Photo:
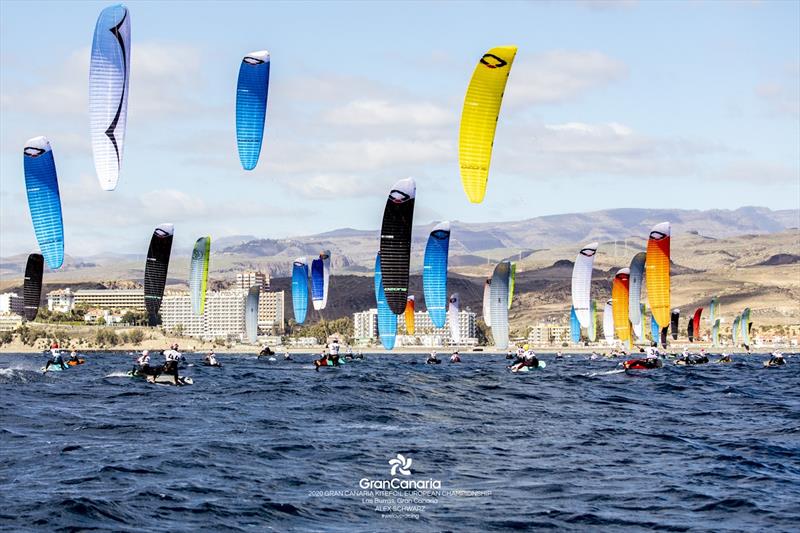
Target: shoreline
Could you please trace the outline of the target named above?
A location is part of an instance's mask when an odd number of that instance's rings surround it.
[[[800,348],[786,347],[756,347],[747,352],[743,351],[723,349],[713,349],[704,346],[698,347],[693,346],[689,353],[697,353],[701,347],[710,355],[719,355],[724,351],[736,356],[759,355],[768,355],[777,350],[788,353],[800,353]],[[385,356],[428,355],[434,348],[405,347],[397,348],[391,351],[376,347],[365,349],[354,350],[353,353],[361,352],[365,355]],[[146,349],[152,352],[160,352],[168,347],[131,347],[108,349],[93,348],[89,349],[76,349],[77,353],[86,355],[99,354],[108,354],[131,355]],[[593,352],[603,355],[611,350],[597,348],[551,348],[533,349],[537,355],[555,356],[559,351],[566,355],[589,355]],[[253,347],[251,351],[244,347],[238,348],[232,347],[213,350],[215,354],[233,355],[245,357],[252,357],[258,355],[259,348]],[[41,356],[48,350],[37,350],[26,347],[21,350],[4,345],[0,349],[0,356],[23,355]],[[275,355],[279,356],[284,353],[319,356],[324,347],[320,346],[312,349],[304,348],[288,348],[275,350]],[[484,350],[479,351],[465,350],[458,350],[461,355],[468,356],[505,356],[507,351]],[[203,348],[201,349],[179,349],[181,353],[187,355],[203,355],[212,350]],[[451,348],[444,349],[440,348],[435,350],[440,356],[451,354],[455,350]],[[625,357],[636,357],[639,351],[630,351]],[[679,355],[682,347],[673,351]],[[672,354],[673,350],[668,350],[667,354]],[[66,348],[62,348],[66,352],[70,351]],[[613,358],[623,357],[618,355]],[[345,354],[340,352],[341,357]]]

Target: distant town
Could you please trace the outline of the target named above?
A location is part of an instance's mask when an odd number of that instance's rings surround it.
[[[64,340],[66,345],[89,348],[111,348],[124,345],[135,346],[157,338],[151,332],[156,331],[164,338],[179,338],[219,347],[251,346],[246,339],[245,316],[246,299],[250,287],[260,287],[257,346],[296,348],[314,348],[323,346],[335,338],[353,347],[366,348],[380,346],[377,309],[373,308],[353,313],[352,317],[300,326],[285,315],[285,291],[271,291],[269,274],[261,271],[245,271],[237,274],[235,284],[224,290],[207,291],[204,313],[193,314],[189,291],[165,291],[160,312],[161,326],[148,329],[143,288],[59,289],[46,293],[46,309],[43,305],[36,320],[28,323],[23,317],[24,304],[22,296],[12,292],[0,294],[0,346],[16,340],[24,345],[45,347],[51,340]],[[478,349],[491,345],[489,330],[473,310],[461,310],[458,314],[458,324],[451,329],[448,318],[443,328],[435,327],[426,311],[415,311],[414,335],[407,334],[404,314],[398,316],[397,347]],[[564,348],[581,346],[614,347],[618,342],[608,343],[598,335],[597,343],[571,342],[570,326],[566,323],[538,323],[527,327],[527,334],[512,339],[514,343],[546,348]],[[798,340],[774,334],[768,338],[755,337],[755,346],[797,346]],[[708,342],[709,338],[701,337],[698,342]]]

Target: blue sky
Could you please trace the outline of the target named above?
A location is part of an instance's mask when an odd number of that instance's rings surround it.
[[[378,228],[386,193],[396,180],[412,175],[417,181],[417,222],[446,219],[481,222],[619,207],[731,208],[758,204],[777,209],[800,208],[800,2],[655,2],[405,3],[129,2],[132,28],[132,67],[125,156],[117,191],[102,192],[94,174],[89,141],[87,99],[89,50],[96,18],[106,2],[2,2],[0,14],[0,257],[37,250],[27,210],[21,152],[26,139],[43,134],[50,139],[59,173],[68,255],[144,251],[153,228],[161,222],[175,222],[177,244],[188,247],[199,235],[250,234],[274,238],[315,233],[341,227]],[[482,205],[469,204],[461,187],[457,161],[458,126],[464,94],[475,63],[487,49],[504,43],[519,46],[499,121],[487,196]],[[241,169],[235,147],[234,114],[236,77],[243,53],[269,49],[272,60],[266,135],[258,168],[250,173]]]

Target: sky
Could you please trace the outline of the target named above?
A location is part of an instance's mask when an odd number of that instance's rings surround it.
[[[42,134],[50,139],[57,167],[64,215],[66,255],[86,256],[103,252],[144,253],[155,225],[174,222],[176,246],[189,247],[200,236],[254,235],[268,239],[307,235],[344,227],[377,229],[387,194],[395,181],[411,176],[417,180],[415,223],[443,220],[486,222],[622,207],[706,209],[756,205],[779,209],[800,209],[800,2],[637,2],[633,1],[467,2],[130,2],[132,63],[124,160],[117,190],[101,191],[92,163],[87,110],[89,52],[97,16],[106,3],[9,1],[0,2],[0,256],[38,251],[25,196],[22,149],[26,140]],[[470,204],[460,184],[457,141],[463,97],[477,61],[490,47],[511,44],[518,46],[500,114],[486,198],[482,204]],[[240,167],[235,142],[235,92],[239,65],[245,52],[269,49],[271,69],[265,140],[257,168],[249,173]]]

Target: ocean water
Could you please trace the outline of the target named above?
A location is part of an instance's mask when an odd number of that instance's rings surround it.
[[[367,355],[367,361],[315,372],[309,355],[272,363],[252,357],[220,355],[224,368],[192,366],[184,370],[196,383],[182,388],[149,384],[122,376],[130,366],[131,356],[99,354],[88,356],[88,364],[64,372],[41,375],[42,356],[0,356],[0,527],[9,531],[101,529],[119,531],[497,531],[551,528],[561,531],[713,530],[718,531],[796,531],[800,520],[800,356],[781,369],[764,369],[762,357],[751,356],[732,365],[672,366],[631,376],[617,370],[617,360],[592,361],[580,354],[559,361],[545,355],[546,370],[511,375],[502,356],[466,355],[462,364],[424,365],[425,355]],[[417,484],[392,489],[393,479]],[[407,473],[390,471],[393,458]]]

